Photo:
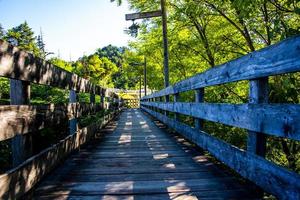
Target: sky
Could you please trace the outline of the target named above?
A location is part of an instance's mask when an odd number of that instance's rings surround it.
[[[0,0],[0,22],[6,30],[16,26],[26,21],[35,33],[36,37],[40,32],[41,28],[47,52],[52,52],[57,56],[68,61],[72,60],[76,60],[84,55],[88,55],[94,52],[97,48],[101,48],[110,44],[118,46],[126,46],[131,37],[123,32],[126,27],[130,26],[131,22],[125,22],[125,13],[132,13],[129,9],[127,2],[125,0],[122,5],[118,7],[116,3],[111,3],[110,0]]]

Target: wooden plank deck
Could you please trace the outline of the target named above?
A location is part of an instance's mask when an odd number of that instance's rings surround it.
[[[257,199],[256,194],[250,186],[241,182],[236,178],[224,172],[216,165],[208,161],[207,158],[197,151],[186,141],[181,137],[169,134],[161,129],[147,116],[138,109],[131,109],[123,112],[118,120],[106,128],[105,135],[102,139],[96,140],[92,143],[72,156],[59,168],[47,177],[35,190],[32,195],[34,199],[128,199],[244,199]]]

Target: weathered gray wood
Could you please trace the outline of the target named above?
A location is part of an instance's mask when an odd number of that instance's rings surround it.
[[[216,67],[210,69],[203,73],[198,74],[185,80],[179,82],[174,85],[143,98],[150,98],[163,96],[197,89],[209,86],[217,85],[235,81],[255,79],[270,76],[300,71],[300,36],[295,36],[273,45],[255,52],[251,53],[240,58]]]
[[[141,19],[150,18],[162,16],[162,11],[160,10],[156,11],[152,11],[148,12],[137,13],[127,14],[126,13],[125,18],[128,22],[128,20],[132,20]]]
[[[38,194],[48,193],[57,194],[68,194],[71,190],[73,195],[94,194],[92,195],[107,194],[113,194],[117,195],[124,194],[158,194],[169,192],[169,193],[176,192],[205,191],[209,190],[214,191],[230,189],[240,189],[239,186],[234,183],[235,179],[222,177],[223,178],[208,179],[204,179],[182,180],[174,179],[173,181],[176,183],[183,183],[181,184],[175,184],[170,181],[158,180],[160,181],[134,181],[130,181],[112,182],[108,184],[104,182],[64,183],[65,184],[51,186],[39,187],[36,192]],[[168,191],[165,191],[167,187]]]
[[[0,175],[0,199],[18,199],[31,189],[47,174],[52,170],[68,155],[73,151],[83,144],[87,142],[96,132],[98,130],[104,127],[109,121],[103,120],[78,131],[78,134],[70,135],[59,143],[48,148],[31,158],[16,168],[9,171],[4,174]],[[112,113],[114,114],[108,115],[108,119],[111,120],[116,113]]]
[[[300,105],[282,104],[235,104],[193,103],[165,103],[143,102],[142,105],[153,106],[163,110],[180,113],[186,115],[232,126],[238,127],[257,132],[261,132],[272,135],[289,138],[296,140],[300,140],[300,119]]]
[[[144,96],[147,96],[147,60],[145,56],[144,57]]]
[[[201,89],[196,89],[195,92],[195,102],[198,103],[203,103],[204,101],[204,88],[199,88]],[[203,128],[203,120],[198,118],[195,118],[195,129],[202,130]],[[201,112],[200,110],[199,112]]]
[[[245,189],[225,189],[227,190],[212,191],[208,191],[202,190],[204,191],[187,192],[183,192],[173,193],[175,192],[167,193],[158,193],[154,195],[144,194],[121,195],[111,195],[107,194],[105,195],[91,195],[87,194],[79,195],[65,194],[67,195],[57,194],[46,194],[42,196],[39,196],[39,200],[49,200],[58,199],[79,200],[83,199],[88,200],[111,199],[123,199],[130,200],[128,199],[141,200],[163,200],[172,198],[176,197],[175,200],[195,200],[199,199],[203,200],[222,199],[258,199],[253,191],[248,191]]]
[[[32,154],[32,136],[23,136],[17,133],[17,134],[11,141],[12,159],[12,163],[14,167],[18,166],[20,164],[28,157]],[[30,84],[31,83],[18,80],[15,80],[11,79],[10,82],[10,104],[12,105],[16,105],[29,104],[30,98]]]
[[[268,103],[269,90],[268,85],[268,78],[263,78],[259,79],[253,80],[250,81],[249,94],[249,103],[251,104]],[[248,131],[247,146],[247,151],[256,154],[260,156],[265,157],[266,151],[266,136],[263,132],[258,132]],[[299,123],[299,120],[298,122],[295,123]]]
[[[78,125],[77,120],[78,119],[74,118],[70,120],[69,121],[69,131],[71,135],[75,134],[78,129]],[[70,90],[69,97],[69,102],[72,103],[76,103],[77,101],[77,96],[76,91],[72,90]]]
[[[43,60],[17,48],[13,46],[2,40],[0,40],[0,76],[25,81],[31,82],[39,84],[48,85],[65,89],[74,90],[78,92],[94,92],[100,94],[103,89],[101,87],[94,85],[90,82],[76,75],[66,71],[51,64]]]
[[[42,182],[32,196],[38,199],[44,196],[48,196],[60,198],[67,194],[75,198],[81,199],[83,195],[94,195],[98,197],[104,194],[109,195],[125,194],[136,195],[148,195],[148,198],[165,199],[160,194],[167,194],[166,197],[175,198],[175,196],[168,196],[176,191],[180,191],[186,194],[183,199],[193,198],[190,194],[199,192],[199,196],[203,197],[212,198],[228,199],[227,197],[234,199],[242,198],[249,199],[255,199],[256,194],[252,195],[242,193],[241,190],[246,191],[251,189],[248,185],[241,184],[238,179],[227,175],[223,172],[215,165],[209,162],[207,158],[198,152],[192,153],[190,148],[183,148],[183,138],[177,135],[173,137],[163,131],[153,124],[154,123],[137,109],[131,109],[122,113],[120,120],[110,127],[108,131],[101,134],[104,138],[98,140],[82,149],[79,153],[74,155],[67,160],[64,165],[52,174],[47,177],[45,182]],[[152,140],[162,145],[161,138],[165,137],[169,141],[178,144],[178,148],[172,148],[172,150],[162,150],[156,151],[151,149]],[[117,148],[103,149],[109,139],[114,139]],[[138,144],[144,144],[140,150],[128,148],[125,146],[131,144],[136,145],[135,140],[139,139]],[[140,133],[147,128],[148,132]],[[118,199],[125,197],[118,195]]]
[[[179,93],[175,94],[174,95],[174,101],[175,103],[180,101],[179,98],[180,98]],[[175,112],[174,120],[175,119],[177,121],[179,121],[179,114]]]
[[[77,103],[73,103],[66,105],[54,105],[54,104],[38,106],[22,105],[0,106],[0,128],[1,126],[0,135],[0,141],[6,140],[14,137],[18,135],[22,135],[40,130],[47,127],[52,127],[66,120],[80,117],[84,115],[93,114],[96,112],[101,110],[101,106],[98,104],[93,105],[89,104]]]
[[[169,85],[169,58],[168,41],[168,36],[167,19],[167,13],[166,0],[160,0],[161,4],[162,21],[162,25],[163,43],[164,67],[164,85],[166,89]],[[166,102],[170,101],[167,99],[170,97],[166,96]]]
[[[300,199],[300,175],[282,168],[260,157],[237,148],[204,132],[200,132],[186,125],[155,112],[144,107],[141,108],[146,111],[181,134],[185,137],[201,147],[207,150],[218,159],[233,169],[244,177],[252,181],[269,193],[274,195],[280,199]]]

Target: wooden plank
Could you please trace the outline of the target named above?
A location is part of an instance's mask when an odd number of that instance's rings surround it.
[[[236,179],[232,178],[222,177],[222,178],[183,180],[174,179],[176,180],[166,181],[162,180],[158,181],[131,181],[111,182],[109,183],[105,182],[101,182],[67,183],[56,185],[48,185],[44,187],[40,187],[36,190],[36,194],[50,193],[53,194],[68,194],[71,190],[73,195],[94,194],[92,195],[106,194],[110,194],[114,195],[121,194],[148,194],[167,193],[178,192],[201,191],[208,191],[206,190],[215,191],[229,189],[241,189],[240,185],[233,181]]]
[[[126,200],[162,200],[166,199],[183,200],[195,200],[202,199],[200,200],[233,199],[246,199],[248,200],[253,199],[257,199],[255,192],[244,189],[227,189],[223,190],[214,191],[186,192],[182,192],[176,193],[172,192],[168,193],[159,193],[150,195],[148,194],[142,194],[120,195],[87,195],[89,194],[81,195],[74,195],[70,194],[66,195],[56,194],[58,195],[52,194],[44,194],[40,196],[37,196],[39,200],[51,200],[55,199],[66,200],[95,200],[104,199],[111,200],[116,199],[121,200],[119,199]]]
[[[199,131],[179,122],[169,118],[159,113],[154,112],[142,106],[143,111],[144,110],[172,128],[176,130],[176,131],[202,148],[207,150],[218,159],[233,169],[245,178],[250,180],[262,188],[267,192],[275,196],[280,199],[300,199],[300,175],[284,168],[276,165],[260,157],[237,148],[204,132]]]
[[[150,18],[162,16],[162,11],[160,10],[156,11],[152,11],[148,12],[137,13],[127,14],[126,13],[125,18],[128,22],[128,20],[132,20],[141,19]]]
[[[94,113],[100,110],[100,105],[95,105],[79,103],[73,103],[65,105],[54,105],[54,104],[38,106],[22,105],[0,106],[0,127],[2,127],[0,131],[0,141],[6,140],[14,137],[17,135],[21,135],[36,131],[44,128],[52,126],[66,120],[85,115]]]
[[[42,151],[42,152],[27,160],[16,168],[9,171],[4,174],[0,175],[0,199],[18,199],[27,192],[33,187],[47,174],[59,164],[64,158],[81,145],[87,142],[90,137],[95,133],[95,131],[102,127],[109,122],[108,121],[104,121],[101,123],[98,122],[86,128],[79,130],[78,134],[70,135],[66,138],[57,144]],[[112,115],[109,115],[110,120],[115,114],[114,112]]]
[[[2,40],[0,40],[0,76],[6,77],[8,78],[31,82],[44,85],[49,85],[54,87],[58,87],[62,89],[74,90],[78,92],[93,93],[100,94],[104,89],[100,87],[93,84],[87,80],[82,78],[75,74],[73,74],[55,66],[43,60],[17,48]]]
[[[51,185],[59,183],[68,182],[107,182],[128,181],[132,180],[139,181],[145,181],[164,180],[169,181],[167,180],[182,179],[190,179],[188,180],[197,179],[205,179],[219,177],[226,177],[225,173],[220,173],[211,171],[207,172],[199,171],[195,171],[197,172],[185,172],[163,173],[152,173],[130,174],[126,174],[100,175],[86,176],[78,174],[77,175],[71,174],[73,175],[66,175],[62,176],[59,174],[52,175],[51,178],[47,178],[47,180],[43,181],[43,185],[51,184]]]
[[[179,113],[186,115],[228,125],[242,128],[253,131],[266,133],[266,134],[288,138],[300,141],[300,105],[284,104],[230,104],[208,103],[166,103],[144,102],[141,105],[149,106],[153,106],[161,109]]]
[[[288,73],[296,72],[300,71],[300,36],[295,36],[263,49],[248,54],[242,57],[219,66],[210,69],[203,73],[198,74],[185,80],[179,82],[174,85],[142,98],[145,99],[169,95],[191,90],[193,90],[205,87],[243,80],[248,80]]]

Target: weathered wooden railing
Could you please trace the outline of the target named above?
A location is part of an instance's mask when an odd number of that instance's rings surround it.
[[[281,199],[300,199],[300,175],[277,165],[264,159],[266,144],[266,136],[269,135],[300,141],[300,106],[297,104],[268,104],[268,77],[285,73],[300,72],[300,36],[297,36],[256,52],[251,53],[247,55],[199,74],[153,94],[142,98],[141,108],[201,147],[207,150],[218,159],[233,169],[245,178],[250,180],[267,192]],[[243,80],[249,80],[250,87],[249,96],[249,103],[245,104],[236,104],[204,103],[204,88],[210,86],[218,85]],[[206,120],[246,129],[248,130],[247,151],[240,149],[214,137],[206,133],[202,129],[202,120]],[[191,90],[195,90],[195,95],[196,102],[185,103],[179,101],[179,94]],[[190,116],[195,118],[195,126],[191,127],[177,120],[178,114]],[[174,102],[162,102],[162,98],[170,95],[174,95]],[[175,113],[175,118],[168,117],[167,112],[171,112]]]
[[[10,78],[10,99],[11,105],[7,106],[0,106],[0,141],[11,139],[13,162],[14,168],[8,171],[4,174],[0,175],[0,199],[17,199],[27,192],[72,151],[78,149],[81,145],[85,143],[117,113],[122,105],[122,101],[116,94],[98,86],[94,85],[85,79],[56,67],[47,62],[8,44],[0,39],[0,76]],[[35,155],[31,153],[32,146],[31,139],[32,133],[47,127],[54,127],[69,119],[69,126],[70,132],[66,138]],[[46,85],[70,91],[69,104],[63,105],[30,105],[30,83]],[[109,114],[105,115],[102,119],[84,128],[79,129],[76,119],[83,116],[96,113],[102,109],[113,111]],[[90,93],[90,104],[77,102],[77,92]],[[95,102],[95,94],[100,96],[101,102]]]

